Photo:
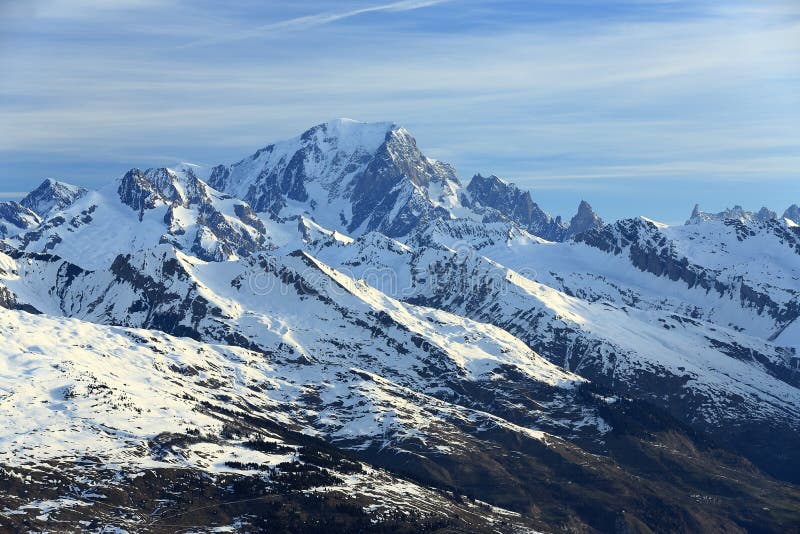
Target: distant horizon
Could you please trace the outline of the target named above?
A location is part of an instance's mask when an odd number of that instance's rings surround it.
[[[88,0],[38,0],[22,5],[0,4],[0,196],[7,200],[32,189],[47,177],[95,189],[133,167],[148,168],[183,161],[211,165],[236,161],[267,144],[290,137],[339,115],[367,122],[393,121],[409,129],[426,155],[452,164],[465,182],[475,174],[494,174],[531,192],[535,201],[548,213],[570,218],[583,198],[606,220],[644,216],[670,224],[683,223],[696,203],[711,213],[739,204],[754,212],[764,205],[778,213],[800,200],[800,40],[800,6],[784,0],[683,1],[615,0],[599,3],[586,0],[524,2],[517,0],[350,0],[333,5],[315,0],[302,0],[289,7],[272,2],[226,6],[182,0],[123,0],[112,4]]]

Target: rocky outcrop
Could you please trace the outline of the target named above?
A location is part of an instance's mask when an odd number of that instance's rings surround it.
[[[796,224],[800,225],[800,208],[797,204],[793,204],[788,208],[787,208],[783,214],[783,218],[788,219],[792,221]]]
[[[572,237],[587,231],[602,228],[605,224],[603,220],[596,214],[589,203],[582,199],[579,205],[577,213],[571,220],[566,232],[566,237]]]
[[[654,222],[639,218],[623,220],[599,230],[588,231],[575,237],[576,241],[615,255],[627,254],[633,266],[656,276],[682,282],[689,288],[699,287],[706,291],[739,300],[742,306],[755,310],[759,315],[765,314],[774,320],[779,330],[800,317],[800,292],[789,293],[788,300],[776,301],[769,292],[769,286],[764,286],[759,279],[747,279],[741,276],[722,277],[719,271],[697,264],[678,252],[678,246]],[[787,228],[771,218],[763,222],[749,222],[730,218],[723,220],[724,226],[738,242],[765,236],[776,239],[795,254],[800,254],[800,228]]]
[[[566,236],[567,228],[562,222],[560,217],[553,218],[539,207],[533,200],[529,191],[523,191],[515,185],[504,181],[494,175],[485,177],[477,173],[472,179],[466,189],[467,194],[462,196],[462,203],[479,212],[486,211],[482,208],[491,208],[490,212],[484,214],[485,219],[499,218],[506,218],[518,224],[531,233],[544,239],[555,241],[562,241]]]
[[[145,211],[154,209],[159,206],[167,206],[163,221],[168,227],[160,242],[170,243],[180,249],[187,248],[194,255],[206,261],[221,261],[234,256],[247,256],[266,247],[266,228],[246,202],[233,199],[214,190],[196,176],[191,169],[182,169],[177,172],[167,168],[158,168],[145,171],[134,169],[125,174],[119,183],[118,194],[121,202],[138,213],[139,221],[143,219]],[[194,214],[195,237],[185,235],[190,230],[185,219],[187,210]],[[233,211],[222,206],[233,200]]]
[[[478,174],[473,177],[461,198],[462,204],[483,215],[484,222],[494,222],[498,220],[509,220],[519,225],[529,233],[550,241],[563,241],[590,229],[603,227],[604,223],[586,201],[581,201],[577,212],[568,225],[562,222],[561,216],[553,218],[539,207],[532,199],[531,193],[501,179],[494,175],[486,177]]]
[[[711,221],[737,220],[742,221],[765,221],[777,219],[777,214],[773,211],[763,206],[757,213],[745,210],[742,206],[738,205],[720,212],[716,213],[703,212],[700,208],[699,204],[696,204],[686,224],[697,224],[702,222]]]
[[[0,239],[23,232],[36,227],[42,222],[38,214],[34,212],[20,203],[11,201],[12,202],[0,202]]]
[[[302,215],[313,219],[324,227],[358,235],[375,230],[393,236],[405,235],[422,222],[440,217],[447,218],[452,216],[448,208],[457,202],[456,190],[461,186],[452,167],[425,157],[420,151],[414,139],[407,131],[393,123],[368,124],[342,119],[315,126],[294,139],[267,146],[244,160],[229,166],[218,166],[212,170],[209,180],[211,186],[245,200],[257,211],[278,219]]]
[[[41,184],[22,199],[19,203],[36,213],[43,219],[49,218],[52,214],[68,207],[87,194],[88,190],[82,187],[77,186],[50,179],[46,179]]]

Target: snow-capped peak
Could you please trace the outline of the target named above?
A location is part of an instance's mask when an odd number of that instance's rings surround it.
[[[251,156],[232,165],[215,167],[209,177],[209,185],[246,201],[258,212],[265,212],[274,217],[283,218],[301,215],[308,216],[326,228],[337,229],[350,234],[359,234],[372,230],[379,230],[392,235],[405,235],[419,220],[441,216],[450,217],[445,206],[456,205],[457,178],[452,167],[428,159],[419,150],[414,139],[408,131],[392,122],[366,123],[345,119],[338,119],[312,127],[297,137],[266,146]],[[435,192],[427,190],[435,183]]]
[[[350,152],[361,151],[370,153],[376,151],[385,140],[388,133],[397,130],[404,130],[395,123],[391,122],[382,122],[368,123],[345,118],[340,118],[323,123],[311,128],[301,135],[301,139],[307,139],[315,137],[317,142],[322,146],[328,145],[342,152]]]
[[[639,218],[653,225],[657,228],[662,229],[667,228],[670,226],[668,224],[660,222],[645,216],[640,216]]]
[[[48,218],[54,212],[59,211],[71,205],[78,199],[84,196],[88,191],[81,187],[47,178],[35,189],[23,198],[19,203],[34,212],[44,219]]]
[[[212,168],[203,165],[186,162],[179,162],[167,167],[167,169],[177,174],[190,172],[202,180],[207,180]]]

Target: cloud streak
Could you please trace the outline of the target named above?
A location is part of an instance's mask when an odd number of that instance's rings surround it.
[[[255,35],[279,29],[287,29],[296,30],[312,28],[364,14],[384,11],[397,12],[409,11],[429,7],[447,2],[448,0],[404,0],[385,4],[376,5],[340,12],[329,12],[293,18],[274,23],[263,25],[253,30]]]
[[[199,46],[252,39],[278,32],[289,31],[302,31],[370,13],[389,12],[403,12],[417,10],[450,2],[453,0],[402,0],[393,2],[344,11],[334,12],[324,12],[282,20],[249,29],[244,29],[224,35],[219,35],[209,39],[199,40],[189,43],[185,47]]]
[[[492,3],[489,30],[485,5],[477,2],[401,1],[325,13],[317,0],[309,0],[301,8],[317,14],[290,18],[254,27],[256,16],[192,17],[138,10],[131,25],[110,24],[108,18],[74,27],[65,22],[39,28],[0,57],[0,177],[14,177],[5,187],[23,189],[52,174],[72,181],[109,179],[107,171],[88,162],[111,162],[110,168],[169,164],[171,159],[215,164],[235,161],[269,142],[298,134],[307,127],[334,117],[348,116],[363,120],[394,120],[411,129],[425,153],[455,165],[462,176],[489,171],[538,189],[569,191],[568,211],[574,210],[577,186],[597,191],[613,180],[637,188],[672,180],[701,180],[719,190],[725,179],[738,185],[723,194],[732,195],[745,180],[756,183],[764,176],[788,185],[796,177],[800,150],[799,40],[800,19],[715,9],[701,17],[589,19],[516,20],[534,8],[503,12],[504,0]],[[247,37],[204,48],[176,48],[192,39],[243,34]],[[631,203],[608,208],[607,217],[621,216]],[[150,33],[165,20],[170,21],[170,32]],[[398,23],[397,13],[423,10]],[[280,38],[249,41],[274,31]],[[769,188],[754,189],[768,203]],[[343,30],[335,22],[352,19]],[[442,9],[422,9],[442,3]]]

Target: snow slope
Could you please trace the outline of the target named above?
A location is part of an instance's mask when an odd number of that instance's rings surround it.
[[[0,329],[6,342],[0,348],[0,416],[16,425],[4,425],[0,435],[0,464],[12,474],[34,468],[38,478],[60,464],[67,473],[81,467],[60,496],[43,501],[19,495],[13,508],[2,512],[7,517],[30,514],[44,524],[64,514],[99,518],[114,510],[113,491],[149,470],[198,470],[210,474],[204,484],[214,484],[215,477],[230,475],[251,476],[255,469],[263,478],[249,484],[286,484],[286,471],[324,459],[325,482],[306,491],[363,498],[373,522],[382,522],[398,511],[436,518],[458,506],[442,494],[351,461],[337,465],[328,457],[315,457],[283,431],[284,425],[303,429],[303,421],[314,421],[302,399],[311,383],[326,387],[317,370],[289,365],[246,350],[183,340],[144,330],[129,330],[0,309]],[[367,426],[367,411],[355,422],[352,432],[378,432],[385,439],[388,426],[399,423],[391,402],[405,405],[407,401],[394,399],[382,384],[371,385],[370,381],[353,372],[349,383],[328,383],[327,388],[349,401],[366,399],[374,422]],[[158,527],[169,522],[158,518],[170,510],[165,499],[163,512],[155,511],[147,520],[116,511],[102,531],[115,524],[127,528]],[[266,415],[280,425],[233,432],[231,424],[253,412]],[[520,515],[494,508],[481,522],[514,522]],[[116,473],[115,480],[81,491],[86,481],[105,477],[106,472]],[[36,485],[28,473],[29,490]],[[467,506],[459,513],[474,514]],[[59,477],[53,471],[50,486]]]
[[[100,190],[83,194],[70,205],[36,227],[15,237],[10,242],[13,246],[27,251],[56,253],[76,264],[88,269],[106,266],[120,253],[151,247],[166,241],[203,259],[223,260],[249,254],[256,250],[269,248],[265,228],[246,203],[215,191],[194,175],[191,169],[163,169],[134,170]]]

